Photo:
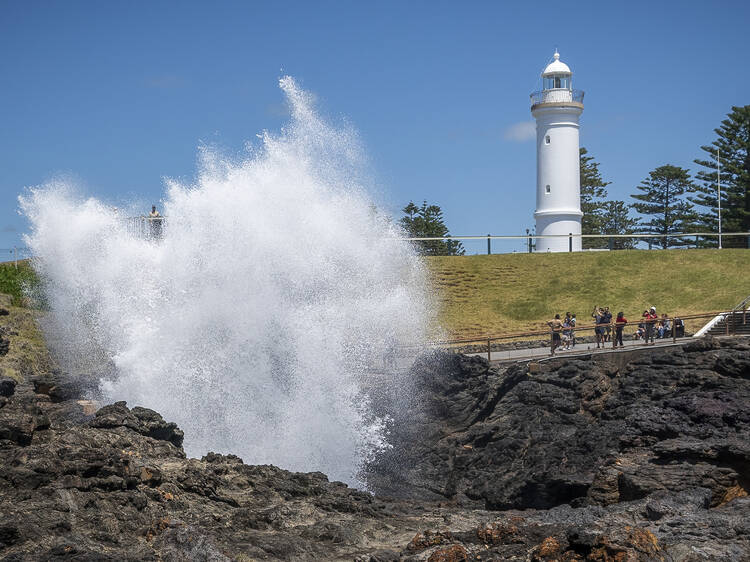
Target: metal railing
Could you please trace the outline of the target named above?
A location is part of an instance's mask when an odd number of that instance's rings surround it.
[[[552,89],[533,92],[530,96],[531,106],[533,106],[545,103],[583,103],[584,96],[585,92],[581,90],[572,90],[565,88],[561,88],[559,89]]]
[[[143,216],[129,217],[125,219],[126,230],[130,235],[138,238],[151,239],[159,239],[164,235],[167,224],[166,217],[161,216],[157,217]]]
[[[618,323],[614,320],[605,324],[596,324],[578,325],[573,328],[565,327],[555,330],[549,328],[533,331],[520,332],[451,339],[431,342],[434,347],[449,348],[469,344],[478,344],[486,349],[488,362],[492,360],[492,353],[500,354],[507,350],[492,350],[492,342],[511,342],[536,341],[530,338],[541,336],[542,341],[549,341],[549,347],[552,347],[555,332],[562,335],[566,332],[572,332],[574,337],[580,337],[582,332],[608,328],[613,338]],[[635,335],[641,325],[652,324],[656,330],[659,323],[668,320],[670,324],[668,336],[657,339],[667,340],[671,339],[674,344],[678,338],[698,336],[685,336],[685,321],[709,318],[732,314],[732,310],[685,315],[676,315],[664,318],[648,320],[641,317],[626,324],[620,324],[623,328],[623,335],[626,335],[624,330],[630,328],[628,335],[636,342]],[[508,360],[522,360],[539,356],[539,354],[534,355],[510,357],[510,352]],[[646,343],[627,345],[629,349],[645,347]],[[727,328],[726,335],[731,335],[736,332],[734,325],[731,330]],[[675,320],[681,320],[681,330],[676,324]],[[539,347],[548,347],[541,342]],[[603,344],[600,349],[604,350]]]
[[[729,336],[730,328],[732,333],[736,333],[738,321],[737,318],[741,313],[741,325],[747,325],[747,310],[750,305],[750,295],[736,306],[733,309],[729,314],[724,316],[725,328],[725,334]],[[731,322],[731,328],[729,327]]]
[[[15,247],[11,248],[0,248],[0,263],[13,263],[16,269],[18,268],[18,261],[28,259],[32,257],[32,253],[30,249],[26,247]]]
[[[668,249],[683,249],[691,247],[700,247],[699,243],[700,239],[719,238],[719,233],[703,232],[688,232],[663,235],[648,233],[616,234],[551,234],[491,235],[492,234],[482,235],[431,237],[405,237],[399,239],[413,242],[426,241],[442,241],[453,240],[462,241],[487,241],[487,253],[492,254],[492,240],[525,242],[525,248],[527,252],[532,253],[534,241],[541,239],[565,240],[568,242],[567,251],[574,252],[574,239],[603,239],[607,241],[607,247],[590,249],[595,250],[617,250],[622,249],[617,242],[626,239],[635,239],[635,244],[646,243],[649,249],[662,249],[666,242]],[[722,238],[738,237],[747,239],[741,242],[745,247],[750,247],[750,232],[721,233]]]

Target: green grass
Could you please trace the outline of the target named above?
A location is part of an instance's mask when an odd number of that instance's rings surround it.
[[[644,250],[547,254],[512,254],[436,257],[426,257],[440,307],[439,319],[442,328],[455,338],[538,330],[557,313],[574,312],[581,326],[589,323],[593,305],[608,306],[613,313],[623,310],[629,319],[634,320],[650,305],[656,306],[658,313],[685,315],[716,311],[731,308],[750,294],[750,251],[741,249],[707,250]],[[25,289],[38,287],[38,280],[27,260],[14,267],[13,263],[0,264],[0,293],[11,295],[13,307],[26,304]]]
[[[621,309],[631,321],[652,304],[661,313],[688,315],[731,308],[750,294],[750,251],[741,249],[691,250],[644,250],[547,254],[513,254],[437,257],[427,258],[440,304],[439,322],[449,334],[456,337],[538,330],[557,313],[577,313],[579,324],[588,324],[593,306],[608,306],[615,315]]]
[[[16,268],[13,262],[0,263],[0,294],[6,294],[12,296],[12,304],[15,306],[21,306],[25,302],[24,295],[26,288],[34,288],[38,283],[38,279],[28,261],[18,261],[18,267]]]

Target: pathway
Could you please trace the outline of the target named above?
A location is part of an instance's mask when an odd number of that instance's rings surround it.
[[[555,353],[554,358],[607,353],[617,353],[621,351],[642,348],[650,348],[667,347],[675,344],[671,338],[656,339],[654,345],[645,346],[641,340],[636,341],[632,340],[624,342],[625,347],[613,349],[611,342],[606,343],[606,347],[597,349],[595,343],[580,343],[569,350],[558,348]],[[546,359],[551,357],[549,347],[526,349],[515,349],[500,351],[492,351],[490,357],[491,362],[508,362],[537,359]],[[676,339],[676,345],[692,340],[691,336]],[[487,357],[487,352],[466,354]]]

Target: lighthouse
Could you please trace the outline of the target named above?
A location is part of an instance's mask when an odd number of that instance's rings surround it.
[[[569,67],[560,60],[560,55],[556,50],[553,61],[542,72],[543,90],[531,94],[531,112],[536,121],[537,141],[537,179],[535,220],[537,235],[564,235],[563,237],[537,238],[536,251],[543,252],[581,251],[581,237],[568,235],[581,235],[580,181],[579,158],[579,118],[583,111],[583,91],[572,90],[572,73]]]

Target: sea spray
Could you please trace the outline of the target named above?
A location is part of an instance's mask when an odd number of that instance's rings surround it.
[[[289,78],[280,80],[291,109],[290,121],[277,136],[265,132],[244,159],[234,160],[203,148],[195,184],[168,181],[162,207],[166,220],[164,233],[157,241],[135,236],[125,227],[127,212],[95,199],[79,197],[71,183],[59,179],[29,190],[19,201],[32,226],[26,242],[32,248],[51,312],[45,327],[49,338],[65,365],[101,376],[101,399],[151,407],[184,429],[186,453],[195,457],[210,451],[238,454],[252,464],[270,463],[296,471],[320,471],[354,485],[362,485],[360,470],[387,445],[387,418],[367,391],[367,377],[388,363],[395,349],[423,344],[436,307],[431,305],[423,265],[392,224],[377,213],[363,186],[361,151],[355,133],[330,126],[314,111],[309,96]]]

